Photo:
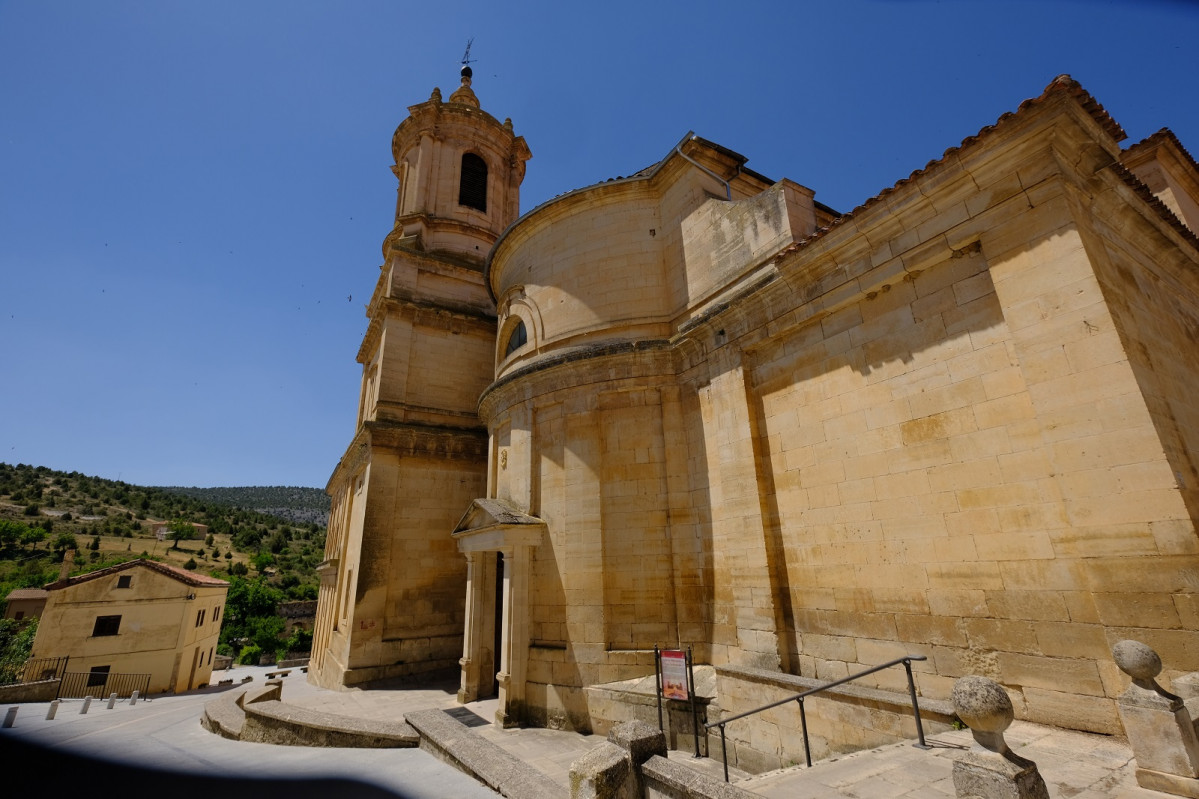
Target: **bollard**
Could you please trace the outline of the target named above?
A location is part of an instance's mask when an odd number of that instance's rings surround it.
[[[118,694],[114,692],[110,694],[110,696],[107,705],[107,709],[113,709],[116,703]]]
[[[139,695],[139,690],[134,690],[131,695],[130,702],[129,701],[130,706],[135,706]]]
[[[46,717],[46,720],[53,720],[60,704],[60,700],[56,699],[50,703]]]
[[[9,708],[3,722],[3,728],[11,728],[15,722],[19,707],[17,705]]]
[[[86,714],[90,707],[93,697],[89,696],[86,696],[80,711],[80,714]]]

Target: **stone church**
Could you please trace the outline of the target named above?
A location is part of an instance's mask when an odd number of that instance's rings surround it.
[[[466,67],[458,90],[412,106],[392,138],[398,201],[358,358],[363,370],[356,433],[327,485],[333,501],[309,679],[328,687],[457,674],[460,702],[498,696],[497,723],[602,730],[597,687],[654,674],[654,647],[692,647],[696,663],[714,668],[721,707],[789,674],[828,681],[910,653],[920,696],[944,700],[958,676],[980,673],[1004,684],[1024,719],[1107,733],[1121,730],[1113,700],[1128,684],[1111,660],[1112,643],[1134,637],[1161,652],[1168,675],[1199,668],[1199,166],[1168,129],[1123,147],[1124,130],[1078,83],[1062,75],[1036,97],[846,214],[825,207],[806,186],[757,174],[738,153],[690,133],[643,171],[567,192],[519,215],[519,189],[531,152],[524,139],[481,108]],[[873,688],[906,691],[903,675],[878,673]]]

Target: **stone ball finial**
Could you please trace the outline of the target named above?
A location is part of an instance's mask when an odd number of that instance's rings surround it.
[[[462,79],[468,80],[473,77],[473,69],[466,64],[463,64],[460,71],[460,75]]]
[[[996,681],[980,676],[971,675],[957,679],[951,694],[951,701],[958,716],[972,731],[987,733],[1001,733],[1009,727],[1014,718],[1014,709],[1010,698],[1006,692]]]
[[[1153,680],[1161,673],[1163,666],[1159,655],[1149,646],[1138,641],[1130,640],[1121,640],[1114,645],[1112,651],[1115,662],[1119,668],[1134,680],[1142,681]]]

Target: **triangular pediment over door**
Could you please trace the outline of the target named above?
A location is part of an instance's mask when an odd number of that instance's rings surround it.
[[[454,530],[453,535],[461,552],[501,551],[517,546],[535,547],[541,543],[546,527],[545,521],[523,512],[504,499],[478,498],[473,500]]]

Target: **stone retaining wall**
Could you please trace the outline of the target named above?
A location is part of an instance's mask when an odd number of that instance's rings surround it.
[[[758,795],[745,790],[659,756],[654,756],[641,766],[641,774],[645,790],[644,795],[645,799],[757,799]]]
[[[56,699],[59,682],[58,678],[33,682],[4,685],[0,686],[0,704],[17,703],[46,702]]]
[[[836,754],[918,739],[909,694],[846,684],[804,700],[813,762]],[[800,712],[797,703],[788,703],[748,718],[730,722],[726,728],[728,762],[743,770],[756,774],[805,762]],[[824,681],[753,668],[726,666],[716,667],[720,707],[709,708],[709,722],[717,721],[819,686]],[[955,715],[948,701],[918,698],[925,735],[950,729]],[[721,759],[720,729],[713,728],[709,734],[710,757]]]
[[[330,747],[375,748],[415,748],[419,743],[417,733],[407,724],[400,724],[340,716],[288,705],[275,699],[244,704],[245,718],[240,740],[275,744]]]

